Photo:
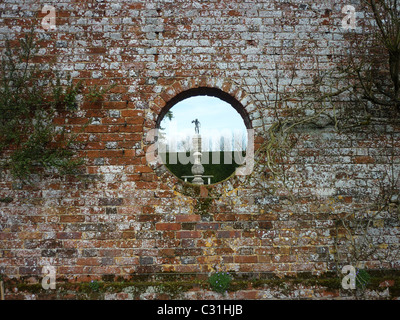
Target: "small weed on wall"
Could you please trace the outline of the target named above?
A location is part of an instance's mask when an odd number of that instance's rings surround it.
[[[208,281],[212,289],[213,290],[219,293],[225,293],[229,288],[232,281],[232,278],[229,272],[218,272],[213,274],[209,277]]]

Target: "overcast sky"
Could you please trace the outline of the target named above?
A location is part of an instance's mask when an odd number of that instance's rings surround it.
[[[190,142],[195,132],[193,120],[198,119],[200,123],[200,133],[202,137],[203,145],[203,151],[208,151],[207,146],[211,138],[213,151],[220,150],[219,143],[221,136],[225,136],[232,144],[232,135],[234,134],[238,142],[235,144],[240,146],[242,134],[246,137],[246,129],[243,119],[235,109],[229,104],[219,98],[207,96],[195,96],[186,99],[176,104],[170,109],[173,113],[173,117],[172,121],[164,117],[161,123],[161,128],[165,128],[165,136],[170,146],[174,144],[172,139],[176,139],[178,147],[178,151],[183,151],[179,141],[186,140],[188,136]]]

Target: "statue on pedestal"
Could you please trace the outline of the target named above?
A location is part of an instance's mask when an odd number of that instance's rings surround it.
[[[195,124],[195,131],[196,135],[193,138],[193,144],[194,154],[193,152],[194,160],[194,165],[193,165],[191,170],[194,177],[192,183],[197,184],[204,184],[202,177],[202,176],[204,172],[204,168],[202,164],[201,163],[201,137],[199,133],[199,131],[200,123],[198,119],[196,119],[191,122]]]
[[[199,134],[199,130],[200,124],[199,120],[197,118],[191,122],[195,124],[195,133],[198,134]]]

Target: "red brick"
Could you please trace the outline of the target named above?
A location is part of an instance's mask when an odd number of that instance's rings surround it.
[[[121,117],[140,117],[143,113],[143,112],[139,110],[127,109],[123,109],[125,110],[121,110]]]
[[[235,219],[236,219],[234,214],[216,214],[215,217],[215,221],[235,221]]]
[[[294,2],[254,0],[258,15],[249,14],[249,1],[200,1],[196,25],[185,14],[185,8],[193,6],[194,0],[176,2],[170,15],[171,4],[161,1],[150,11],[144,1],[131,3],[109,0],[106,5],[103,1],[79,1],[56,12],[56,23],[63,31],[43,31],[47,38],[37,44],[41,54],[33,60],[46,63],[55,58],[61,75],[74,73],[73,83],[84,82],[83,97],[76,112],[59,111],[53,123],[62,126],[82,143],[76,157],[88,160],[76,174],[61,176],[51,171],[32,185],[18,185],[9,172],[0,173],[0,201],[1,220],[0,244],[2,272],[16,281],[24,274],[24,281],[38,283],[42,277],[40,263],[54,255],[58,276],[66,281],[90,281],[108,274],[128,278],[132,274],[163,272],[198,274],[204,281],[217,265],[245,273],[274,272],[280,275],[296,275],[305,271],[316,273],[335,270],[335,265],[322,257],[327,252],[334,252],[336,218],[355,210],[361,214],[380,201],[370,194],[378,194],[381,188],[380,174],[389,167],[392,154],[396,163],[400,142],[397,134],[400,129],[394,122],[377,132],[366,127],[341,132],[325,128],[302,130],[287,138],[298,138],[287,157],[275,159],[296,183],[293,204],[269,168],[252,174],[256,183],[260,173],[271,181],[267,183],[278,188],[273,196],[261,186],[235,176],[215,185],[201,186],[195,195],[186,194],[182,181],[171,174],[150,166],[145,157],[150,145],[145,141],[146,133],[157,126],[160,115],[177,102],[192,95],[214,95],[227,100],[232,99],[233,104],[256,130],[255,150],[267,145],[268,133],[263,126],[294,116],[284,102],[266,108],[256,100],[262,97],[260,74],[274,77],[275,60],[284,78],[290,77],[290,70],[296,66],[295,83],[302,90],[314,75],[335,67],[343,46],[356,35],[347,31],[342,39],[332,40],[331,12],[316,1],[312,7]],[[2,1],[2,39],[7,32],[13,48],[35,18],[28,12],[24,17],[14,17],[21,9],[29,11],[29,0]],[[241,31],[215,32],[226,21],[257,29],[262,15],[268,37],[243,40]],[[322,42],[323,51],[318,51],[305,41],[295,41],[293,46],[286,45],[295,35],[289,32],[290,27],[295,34],[305,28]],[[89,102],[85,95],[96,86],[105,88],[112,83],[118,83],[97,102]],[[231,292],[226,297],[237,299],[261,299],[262,289]],[[220,299],[220,294],[198,289],[187,294],[200,299]],[[373,255],[365,263],[366,268],[397,267],[386,260],[377,261]],[[163,25],[163,30],[152,33],[144,32],[149,15]],[[313,296],[331,298],[340,297],[340,289],[330,294],[315,286]],[[346,249],[347,231],[341,227],[337,232],[339,249]],[[196,214],[201,199],[213,197],[213,203],[201,214]],[[398,225],[384,222],[382,236],[396,234]],[[106,32],[100,28],[106,14],[114,31]],[[24,297],[25,293],[8,291],[6,298]],[[161,295],[150,293],[147,298],[172,298],[167,294]],[[90,10],[92,18],[78,20],[80,15]],[[149,47],[149,34],[158,43],[156,48]],[[365,16],[356,18],[359,25],[369,24]],[[339,193],[334,198],[326,196],[335,186]],[[390,237],[390,248],[398,245],[397,237]],[[47,298],[69,297],[47,292]],[[39,76],[44,79],[50,78],[50,72],[44,71]],[[99,118],[101,123],[85,125],[94,118]],[[121,166],[118,170],[107,173],[110,166]],[[39,299],[46,297],[46,293],[39,293],[32,298]],[[126,293],[111,296],[126,300]],[[124,20],[124,24],[115,24],[114,18]],[[40,19],[47,15],[36,8]],[[341,106],[340,96],[332,102]],[[323,64],[316,63],[316,52]],[[389,122],[396,118],[387,113]],[[1,200],[12,196],[13,202]],[[0,50],[4,49],[4,41],[0,41]],[[322,11],[318,18],[313,11]],[[279,28],[283,25],[288,29],[284,32]],[[382,245],[378,254],[385,253]]]
[[[217,231],[217,237],[220,238],[239,238],[241,236],[241,232],[239,231],[227,230],[223,230],[221,231]]]
[[[78,222],[84,222],[85,220],[85,216],[81,215],[63,215],[61,216],[60,217],[60,221],[61,223]]]
[[[81,239],[82,234],[80,233],[82,232],[58,232],[57,235],[57,239]]]
[[[86,266],[97,266],[101,265],[101,259],[97,258],[78,258],[76,263],[79,267],[79,265]]]
[[[186,215],[177,215],[176,218],[176,222],[195,222],[200,221],[201,216],[196,214],[194,215],[184,214]]]
[[[257,263],[258,261],[257,256],[234,256],[234,262],[237,263]]]
[[[372,157],[368,156],[357,156],[354,158],[354,162],[357,164],[371,164],[375,163],[375,161]]]
[[[236,299],[241,300],[254,300],[260,298],[260,296],[262,297],[259,290],[241,290],[236,293]]]
[[[200,188],[200,196],[201,198],[205,198],[208,197],[208,189],[203,185],[201,185]]]
[[[177,223],[157,223],[156,226],[156,230],[170,230],[168,231],[176,230],[180,230],[181,228],[181,224]]]
[[[134,124],[138,125],[136,124],[142,125],[144,121],[144,119],[139,117],[128,117],[121,120],[127,121],[125,122],[128,124]]]
[[[153,172],[153,170],[148,166],[136,166],[135,168],[135,172],[142,173],[146,173]]]
[[[176,235],[176,236],[178,239],[191,238],[201,238],[201,233],[198,231],[178,231]]]
[[[21,232],[18,234],[20,239],[40,239],[44,236],[43,235],[42,233],[37,231],[35,232],[23,231],[25,232]]]
[[[155,182],[143,182],[140,181],[136,182],[136,188],[138,189],[142,189],[153,190],[157,188],[157,183]]]
[[[134,231],[124,231],[122,235],[122,238],[127,239],[135,239],[136,235],[136,232]]]

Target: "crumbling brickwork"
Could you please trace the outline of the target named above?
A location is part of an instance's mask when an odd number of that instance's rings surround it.
[[[259,71],[266,75],[275,73],[274,57],[282,57],[281,63],[297,61],[296,82],[305,84],[316,68],[326,68],[333,64],[332,56],[341,54],[346,41],[346,31],[341,26],[345,1],[301,1],[233,0],[213,1],[191,0],[169,1],[47,1],[12,0],[0,2],[0,47],[4,48],[6,37],[14,41],[33,24],[42,42],[38,62],[55,59],[58,70],[69,72],[73,78],[82,79],[87,86],[116,84],[102,102],[82,102],[74,117],[60,117],[58,121],[72,132],[77,132],[85,147],[78,153],[86,162],[81,176],[48,175],[30,185],[20,185],[6,172],[0,176],[0,198],[11,197],[12,202],[0,202],[0,273],[11,281],[37,281],[42,278],[42,266],[54,266],[60,281],[81,281],[102,280],[106,274],[114,279],[128,279],[133,275],[167,273],[204,275],[217,270],[253,274],[295,275],[306,272],[316,275],[334,272],[348,262],[337,257],[338,250],[346,257],[345,248],[338,248],[337,227],[334,213],[347,212],[369,204],[380,191],[379,182],[390,162],[398,174],[400,142],[398,126],[382,125],[377,134],[367,132],[341,133],[330,127],[310,130],[297,142],[290,161],[296,165],[302,179],[294,188],[296,202],[290,202],[286,194],[267,195],[252,182],[235,176],[210,187],[188,186],[167,171],[148,163],[146,153],[151,143],[145,138],[175,97],[212,91],[216,95],[229,95],[245,118],[248,128],[255,128],[255,149],[263,142],[265,123],[273,122],[272,111],[261,115],[254,106],[263,93],[258,78]],[[381,243],[382,249],[399,245],[399,220],[387,221],[378,216],[371,231]],[[372,255],[364,263],[366,268],[400,270],[400,260],[384,260]],[[57,30],[44,30],[40,23],[46,13],[40,12],[45,4],[55,6]],[[237,294],[234,298],[269,298],[268,294],[253,289],[251,294]],[[9,286],[6,293],[11,297],[13,293]]]

